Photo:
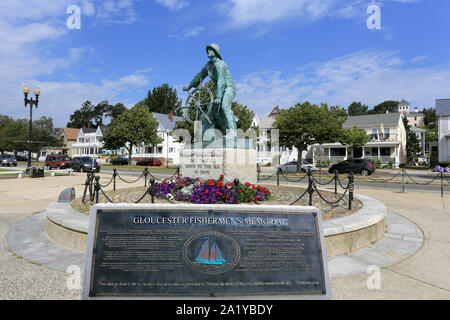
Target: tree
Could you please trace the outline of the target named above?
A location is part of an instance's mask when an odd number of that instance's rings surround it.
[[[432,130],[436,129],[436,124],[437,120],[436,115],[435,108],[428,108],[430,109],[424,108],[422,112],[424,115],[424,124],[427,130]]]
[[[118,103],[114,105],[109,105],[109,107],[106,111],[106,113],[105,115],[111,119],[111,123],[113,121],[120,115],[127,110],[126,106],[125,105],[121,103]]]
[[[143,105],[147,107],[150,112],[162,113],[163,114],[168,114],[176,109],[181,106],[182,102],[178,97],[176,89],[171,87],[166,83],[165,83],[160,86],[156,87],[151,90],[149,90],[146,98],[138,103],[138,105]],[[179,113],[175,115],[180,115]]]
[[[247,106],[241,105],[241,104],[237,102],[233,102],[232,105],[232,110],[237,119],[238,119],[237,124],[237,129],[241,129],[245,132],[249,129],[252,123],[253,117],[252,113],[250,111]]]
[[[407,144],[406,142],[407,159],[407,163],[408,163],[422,153],[422,149],[418,138],[416,134],[412,130],[411,132],[411,127],[409,124],[407,117],[403,117],[403,122],[406,132]]]
[[[52,118],[43,116],[40,119],[33,121],[32,140],[37,142],[34,144],[32,144],[32,152],[38,152],[43,147],[59,147],[63,144],[58,138],[58,134],[61,130],[54,127]]]
[[[383,114],[387,112],[391,113],[395,113],[398,112],[398,106],[399,102],[398,101],[394,101],[388,100],[389,101],[385,101],[377,105],[371,110],[367,113],[370,114]]]
[[[352,102],[348,108],[348,115],[351,116],[357,116],[364,115],[368,114],[368,106],[363,104],[360,102]]]
[[[339,140],[340,143],[352,146],[354,148],[358,148],[362,147],[368,143],[369,137],[367,134],[365,130],[359,130],[359,128],[355,126],[356,127],[350,128],[343,128],[341,134],[341,136]]]
[[[85,101],[80,109],[75,111],[70,117],[70,122],[65,125],[69,128],[75,128],[79,129],[84,127],[87,128],[94,128],[95,126],[93,121],[92,121],[95,116],[94,109],[95,108],[93,104],[89,101]]]
[[[280,115],[276,119],[273,126],[279,130],[279,136],[280,144],[296,147],[299,155],[298,166],[300,166],[302,153],[309,145],[327,143],[337,141],[341,135],[342,125],[346,118],[341,117],[336,117],[336,113],[331,111],[327,104],[322,103],[320,106],[309,102],[305,102],[301,104],[297,104],[289,109],[282,110]]]
[[[132,159],[133,149],[134,146],[147,145],[155,146],[164,140],[157,135],[158,122],[156,118],[151,114],[146,106],[141,106],[137,105],[130,109],[125,111],[116,118],[110,125],[104,136],[105,148],[113,149],[117,149],[124,147],[128,150],[129,158]]]

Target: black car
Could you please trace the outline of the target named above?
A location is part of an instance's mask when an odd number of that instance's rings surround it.
[[[100,172],[100,167],[99,163],[95,160],[89,157],[74,157],[71,162],[72,169],[75,171],[82,172]]]
[[[367,159],[348,159],[344,161],[334,165],[329,168],[329,173],[334,173],[336,170],[339,174],[346,173],[359,173],[363,175],[370,175],[374,173],[376,169],[374,164],[371,160]]]
[[[124,157],[121,157],[111,160],[111,164],[114,165],[128,165],[129,163],[129,159]]]

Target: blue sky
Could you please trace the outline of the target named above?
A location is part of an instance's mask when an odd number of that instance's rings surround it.
[[[26,118],[29,112],[23,106],[22,85],[39,86],[42,92],[39,108],[34,113],[35,117],[50,116],[58,127],[65,126],[71,113],[87,100],[97,103],[102,100],[125,103],[128,107],[144,98],[148,90],[166,82],[180,91],[204,65],[207,60],[205,46],[212,42],[217,43],[237,85],[237,101],[246,105],[261,117],[277,105],[287,108],[300,101],[323,102],[346,107],[353,101],[361,101],[371,106],[386,100],[408,100],[414,108],[432,107],[436,98],[450,98],[450,42],[446,40],[450,25],[450,2],[446,0],[276,0],[233,0],[209,1],[187,0],[7,0],[0,8],[0,114]],[[71,4],[81,8],[81,30],[69,30],[65,22],[70,15],[65,12]],[[366,10],[373,3],[381,8],[381,30],[368,30],[366,20],[370,17]]]

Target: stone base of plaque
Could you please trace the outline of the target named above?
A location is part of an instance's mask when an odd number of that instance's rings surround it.
[[[199,178],[203,180],[210,179],[218,179],[221,175],[225,176],[224,181],[232,182],[237,178],[242,183],[246,182],[255,183],[257,182],[256,150],[248,148],[186,148],[181,151],[180,166],[180,172],[184,177]]]

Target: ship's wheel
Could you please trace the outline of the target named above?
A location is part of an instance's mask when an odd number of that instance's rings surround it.
[[[199,121],[202,114],[209,123],[212,124],[212,120],[208,113],[211,115],[213,113],[206,112],[213,107],[214,101],[214,97],[213,93],[211,89],[207,87],[200,86],[189,92],[189,95],[184,105],[176,109],[177,113],[181,113],[183,118],[190,123],[194,123],[195,121]]]

